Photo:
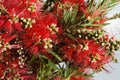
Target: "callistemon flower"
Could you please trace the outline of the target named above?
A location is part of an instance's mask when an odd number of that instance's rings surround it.
[[[111,59],[111,57],[107,55],[106,54],[106,50],[103,48],[102,48],[101,44],[97,43],[95,42],[97,41],[91,40],[85,40],[81,43],[83,44],[76,45],[74,44],[70,44],[70,46],[63,47],[63,50],[65,50],[65,58],[66,58],[75,64],[80,66],[88,68],[88,67],[94,69],[102,68],[104,64],[108,63]]]
[[[54,15],[50,14],[49,14],[43,13],[45,14],[41,14],[38,19],[38,17],[37,17],[33,20],[35,20],[35,23],[30,25],[32,26],[30,27],[26,27],[25,32],[22,36],[23,40],[24,43],[26,48],[31,49],[29,50],[33,52],[29,52],[31,53],[38,53],[41,48],[47,49],[48,48],[52,48],[52,43],[56,42],[56,38],[57,40],[56,36],[58,31],[57,24],[57,19]],[[24,22],[27,20],[23,19],[23,23]]]
[[[77,76],[75,77],[73,76],[69,79],[72,80],[88,80],[90,79],[83,77],[85,76]]]
[[[18,15],[23,12],[27,9],[32,12],[37,10],[41,8],[43,4],[42,2],[37,3],[39,2],[36,0],[14,0],[16,1],[12,0],[1,0],[2,3],[5,9],[7,10],[8,14],[13,15]]]
[[[0,23],[1,21],[0,25],[1,27],[11,34],[16,32],[16,30],[19,31],[24,31],[22,30],[24,27],[25,25],[25,27],[30,26],[30,28],[33,22],[34,24],[34,18],[38,17],[40,12],[38,12],[41,8],[43,4],[44,3],[40,2],[39,3],[35,0],[31,1],[29,0],[14,0],[16,1],[12,0],[2,0],[1,2],[3,7],[3,11],[7,14],[5,14],[6,18],[3,18],[3,16],[0,16],[1,18]],[[26,22],[28,21],[26,21],[27,19],[30,20],[31,18],[31,21]],[[4,24],[3,26],[3,22],[6,20],[7,20]],[[24,26],[22,25],[25,24]]]
[[[58,76],[53,79],[55,80],[63,80]]]
[[[2,3],[6,11],[9,15],[10,16],[12,17],[13,15],[17,15],[24,10],[27,6],[26,2],[25,2],[21,0],[14,0],[16,1],[12,0],[2,0]]]
[[[10,36],[9,34],[5,33],[6,34],[1,34],[0,37],[0,53],[1,53],[14,48],[19,48],[19,44],[10,44],[11,41],[17,37],[16,35],[12,35]]]
[[[3,54],[4,53],[0,54],[0,56],[2,59],[3,60],[0,59],[0,61],[2,61],[0,64],[1,65],[0,70],[1,68],[0,72],[1,76],[0,74],[0,79],[7,79],[11,77],[12,79],[14,75],[15,76],[17,68],[18,68],[18,60],[14,58],[16,57],[11,56],[9,53],[4,54],[4,57]],[[14,70],[13,71],[13,69],[14,69]]]
[[[3,80],[12,79],[10,80],[19,79],[24,79],[22,80],[30,79],[35,80],[35,75],[37,74],[34,74],[30,71],[28,67],[20,68],[19,61],[19,57],[18,59],[17,54],[12,53],[8,54],[10,53],[6,53],[3,58],[3,55],[0,55],[2,59],[2,60],[0,58],[0,61],[3,61],[0,63],[0,79]]]
[[[0,65],[0,76],[3,76],[4,70],[6,68],[5,65],[1,64]]]
[[[99,23],[101,27],[107,19],[105,18],[104,14],[106,10],[102,10],[98,4],[98,8],[96,8],[96,5],[90,1],[82,0],[47,0],[45,4],[42,1],[44,0],[0,0],[0,80],[37,80],[35,79],[46,80],[48,79],[53,80],[64,80],[62,79],[71,80],[89,80],[88,76],[92,74],[87,69],[91,69],[94,73],[94,71],[103,68],[104,65],[113,60],[114,56],[113,54],[114,50],[118,50],[120,42],[113,39],[109,34],[105,34],[99,25]],[[65,66],[58,65],[64,62]],[[92,27],[98,27],[97,29]],[[80,73],[80,75],[77,74]],[[105,2],[102,3],[101,5]]]
[[[105,10],[101,10],[99,8],[97,10],[91,12],[88,11],[88,9],[89,8],[88,5],[84,5],[80,7],[80,10],[83,12],[87,20],[89,21],[93,20],[92,24],[105,24],[105,21],[107,20],[107,17],[104,16],[103,18],[103,14],[105,14]],[[96,28],[100,28],[98,26],[95,26]],[[99,18],[98,20],[97,18]],[[95,18],[96,18],[96,19]],[[94,19],[95,19],[95,20]]]
[[[93,69],[97,69],[103,67],[103,65],[109,62],[111,57],[110,58],[107,54],[106,56],[106,50],[103,48],[102,48],[101,44],[97,43],[94,41],[92,41],[88,42],[90,41],[86,42],[89,44],[87,45],[89,49],[88,52],[89,50],[89,55],[85,58],[84,59],[86,60],[82,61],[85,63],[83,63],[85,67],[89,67],[88,66]],[[81,63],[81,65],[82,65],[82,64]]]
[[[83,4],[84,0],[61,0],[62,3],[67,4],[73,4],[71,5],[80,4],[78,5]]]
[[[19,76],[20,79],[25,80],[36,80],[36,74],[32,74],[34,73],[28,69],[30,68],[22,68],[24,69],[19,69],[17,72],[17,74],[21,74]]]

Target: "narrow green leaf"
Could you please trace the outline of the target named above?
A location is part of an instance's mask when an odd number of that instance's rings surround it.
[[[79,26],[89,26],[93,27],[91,26],[95,27],[94,26],[98,27],[102,27],[106,25],[108,25],[108,23],[104,24],[92,24],[88,23],[86,24],[82,24]]]
[[[78,5],[76,5],[73,11],[73,14],[71,14],[72,17],[71,22],[75,21],[75,19],[77,15],[78,9]]]
[[[63,61],[62,60],[55,52],[50,49],[47,49],[47,52],[51,54],[56,57],[59,61]]]
[[[31,64],[36,58],[36,56],[32,56],[31,60],[30,58],[29,64]]]
[[[41,54],[39,55],[41,58],[48,59],[47,57]]]
[[[73,35],[66,33],[67,37],[68,37],[73,40],[77,42],[79,42],[77,40]]]

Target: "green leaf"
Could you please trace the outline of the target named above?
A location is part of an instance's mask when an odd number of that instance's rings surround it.
[[[69,71],[69,62],[66,63],[66,68],[63,70],[65,70],[64,73],[64,77],[68,77],[69,73],[68,75]]]
[[[69,20],[70,16],[70,10],[66,11],[68,10],[64,10],[63,19],[63,21],[67,24],[68,23],[70,19]]]
[[[68,37],[73,40],[77,42],[79,42],[77,40],[73,35],[66,33],[67,37]]]
[[[115,6],[120,3],[120,1],[118,2],[116,2],[112,3],[112,2],[107,5],[107,10],[109,11],[115,7],[113,6]]]
[[[47,57],[41,54],[39,55],[41,58],[48,59]]]
[[[79,26],[87,26],[94,27],[94,26],[98,27],[102,27],[106,25],[108,25],[108,23],[104,24],[92,24],[88,23],[86,24],[82,24]]]
[[[55,57],[60,61],[62,61],[62,58],[61,60],[60,56],[57,55],[53,50],[49,49],[47,49],[47,52],[51,54]]]
[[[87,74],[86,76],[87,78],[94,77],[92,76],[96,73],[94,72],[90,74]]]
[[[111,0],[111,3],[115,3],[120,1],[120,0]]]
[[[30,65],[33,61],[37,60],[36,59],[36,56],[32,56],[32,57],[29,62]]]
[[[72,7],[72,6],[68,9],[66,11],[66,8],[63,12],[62,21],[62,23],[66,26],[64,27],[69,26],[75,23],[76,22],[76,18],[78,11],[78,5],[75,5],[75,7]]]
[[[71,15],[72,17],[71,22],[73,23],[75,21],[77,14],[78,10],[78,6],[77,4],[73,10],[73,13]]]
[[[91,11],[94,5],[94,0],[88,0],[89,4],[89,7],[87,11]]]

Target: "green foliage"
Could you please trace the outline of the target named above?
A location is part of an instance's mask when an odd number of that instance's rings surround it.
[[[120,3],[119,1],[120,1],[120,0],[109,0],[112,2],[110,3],[117,3],[115,2]]]
[[[69,26],[73,24],[74,24],[78,11],[78,5],[77,5],[73,8],[72,6],[70,9],[66,10],[63,11],[63,19],[62,20],[65,25],[66,23],[66,27],[68,25]]]
[[[53,51],[50,49],[48,49],[47,52],[51,54],[57,59],[60,61],[62,61],[62,60],[59,55],[58,55]]]
[[[39,67],[37,76],[36,80],[50,80],[54,78],[55,76],[59,74],[61,70],[59,69],[55,63],[54,63],[49,59],[45,56],[40,54],[40,56],[39,56],[41,60],[40,63],[40,67]]]
[[[55,74],[59,74],[54,71],[57,70],[57,66],[49,60],[48,60],[47,64],[43,62],[41,62],[39,71],[37,76],[37,80],[49,80],[55,77],[57,75]]]

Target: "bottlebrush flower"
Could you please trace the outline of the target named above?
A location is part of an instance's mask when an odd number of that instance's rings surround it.
[[[6,33],[7,31],[10,35],[13,31],[12,24],[12,22],[8,20],[3,26],[3,31],[4,29]]]
[[[55,80],[63,80],[58,76],[53,79]]]
[[[4,72],[5,67],[6,69],[5,65],[4,65],[0,63],[0,76],[1,76],[5,75],[3,74]]]
[[[69,79],[72,80],[89,80],[84,77],[82,76],[75,77],[73,76]]]
[[[16,15],[20,13],[24,8],[25,10],[26,5],[27,7],[26,2],[23,2],[27,0],[22,1],[20,0],[13,1],[15,0],[2,0],[2,3],[4,7],[8,12],[10,15]]]
[[[40,13],[38,12],[41,8],[43,4],[44,3],[40,2],[39,3],[35,0],[31,2],[30,0],[21,0],[23,1],[19,0],[14,1],[12,0],[2,0],[3,7],[4,7],[6,11],[9,16],[8,17],[12,19],[15,17],[18,17],[18,19],[23,17],[24,18],[32,18],[33,20],[33,16],[36,17],[36,14]]]
[[[62,0],[60,1],[64,4],[73,4],[71,5],[75,4],[74,5],[78,4],[80,4],[78,5],[83,4],[84,0]]]
[[[99,43],[97,43],[93,40],[84,40],[81,45],[69,44],[70,45],[74,45],[73,47],[67,46],[69,47],[63,47],[63,50],[65,50],[65,58],[66,58],[74,63],[74,64],[79,65],[83,67],[87,67],[86,68],[88,67],[94,69],[98,69],[102,67],[103,67],[104,64],[108,63],[111,59],[111,57],[106,55],[106,50],[103,48],[102,47]]]
[[[1,20],[1,25],[0,26],[1,32],[9,33],[10,35],[18,31],[19,32],[23,31],[22,30],[21,23],[17,21],[13,21],[12,19],[8,19],[8,17],[1,16],[0,18],[1,18],[0,22]]]
[[[30,79],[35,80],[36,74],[34,74],[30,71],[33,71],[29,69],[31,68],[25,66],[27,66],[27,60],[25,63],[23,67],[21,69],[19,62],[20,64],[20,60],[24,58],[21,58],[21,55],[20,58],[16,51],[12,51],[10,50],[6,52],[0,54],[0,79],[3,80],[8,79],[8,78],[13,80],[16,79],[24,79],[22,80]],[[25,55],[23,56],[22,54],[22,57],[25,57]],[[15,48],[14,50],[16,50]]]
[[[42,46],[43,48],[43,45],[45,49],[50,48],[52,48],[52,43],[51,45],[52,41],[52,38],[55,43],[57,38],[54,37],[56,37],[56,33],[55,34],[51,34],[54,32],[49,29],[51,29],[51,25],[53,24],[57,25],[57,21],[56,17],[54,15],[50,14],[40,14],[42,15],[38,18],[37,16],[35,19],[35,23],[31,25],[33,26],[31,28],[27,28],[26,27],[25,32],[22,36],[23,41],[25,45],[24,44],[25,48],[29,48],[27,49],[31,51],[29,52],[34,54],[38,53]],[[57,26],[56,27],[55,29],[54,27],[55,31],[55,32],[58,31]],[[36,45],[37,43],[37,47]],[[52,29],[53,31],[53,28]],[[33,46],[35,47],[32,47]]]
[[[0,79],[6,79],[10,78],[13,79],[13,77],[14,77],[19,66],[18,65],[18,59],[14,60],[16,58],[12,57],[11,56],[11,55],[6,53],[4,57],[0,54],[1,57],[3,57],[2,61],[4,62],[0,63],[1,67],[0,68],[2,68],[2,70],[0,71],[1,77],[0,75]],[[0,59],[0,61],[1,61],[1,60]]]
[[[36,75],[31,72],[33,71],[29,71],[29,68],[22,68],[24,69],[19,69],[17,73],[18,74],[20,74],[19,78],[23,80],[36,80]]]
[[[93,24],[105,24],[105,22],[107,19],[107,17],[103,17],[103,14],[105,14],[105,10],[100,10],[98,9],[94,11],[90,12],[88,11],[88,7],[89,9],[88,5],[84,5],[80,7],[80,9],[84,14],[86,18],[86,20],[87,18],[89,22],[89,20],[93,20],[92,25]],[[96,19],[94,18],[99,18],[101,19],[94,20],[92,19]],[[97,27],[99,26],[94,26]]]
[[[106,12],[106,10],[101,10],[100,6],[105,7],[108,5],[102,3],[106,2],[104,0],[98,7],[98,9],[92,7],[98,6],[90,1],[93,0],[88,1],[82,0],[47,0],[45,3],[40,0],[0,0],[0,80],[8,80],[6,79],[15,80],[34,80],[38,79],[47,80],[47,79],[54,80],[61,80],[65,79],[76,80],[90,80],[89,75],[90,70],[87,73],[86,69],[90,69],[93,71],[103,68],[104,65],[113,60],[115,61],[113,51],[119,49],[120,41],[115,41],[112,37],[105,33],[105,31],[100,28],[95,29],[100,24],[104,24],[107,19],[104,15]],[[63,63],[64,61],[65,66],[61,66],[60,63]],[[78,76],[79,72],[82,75]]]
[[[39,55],[40,47],[39,45],[31,45],[31,47],[28,47],[29,54],[30,53],[34,55],[37,56]],[[25,48],[26,48],[26,47],[25,46]]]
[[[12,35],[11,37],[10,35],[3,33],[5,34],[1,34],[0,37],[0,53],[2,53],[6,51],[14,48],[18,48],[20,46],[17,44],[11,45],[10,42],[17,37],[15,36],[17,35]]]

